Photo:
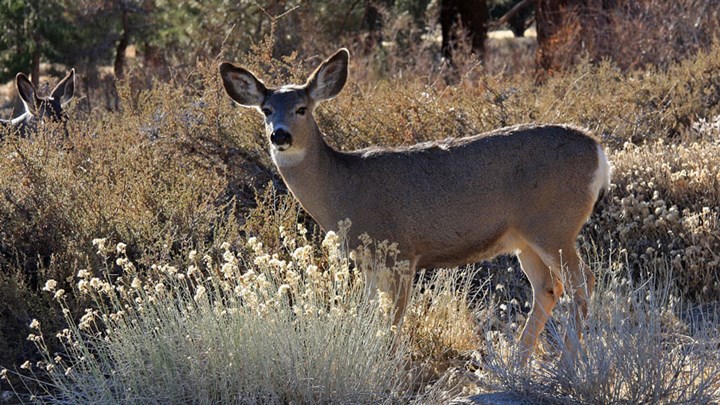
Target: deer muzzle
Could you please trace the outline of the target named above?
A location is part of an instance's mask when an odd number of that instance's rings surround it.
[[[285,150],[291,146],[292,142],[292,135],[287,131],[281,128],[274,131],[271,135],[270,139],[272,144],[276,146],[279,150]]]

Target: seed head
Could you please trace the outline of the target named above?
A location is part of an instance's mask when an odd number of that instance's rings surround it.
[[[55,280],[51,279],[50,279],[46,281],[45,285],[42,290],[45,291],[51,292],[54,291],[57,285],[57,283]]]
[[[121,242],[116,245],[116,251],[118,254],[122,254],[125,255],[126,253],[126,249],[127,245],[124,243]]]

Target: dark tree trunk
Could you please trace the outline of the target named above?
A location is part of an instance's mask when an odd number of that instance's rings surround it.
[[[484,45],[487,35],[489,15],[489,11],[485,0],[442,0],[440,7],[440,19],[442,35],[442,54],[447,60],[452,60],[452,54],[456,49],[459,41],[468,40],[472,48],[472,52],[480,58],[484,57]],[[465,32],[468,38],[459,38],[459,32]]]
[[[40,34],[36,31],[33,36],[34,46],[31,59],[31,82],[37,90],[39,84],[40,70],[41,43],[42,40]]]
[[[377,46],[382,42],[382,34],[383,22],[382,15],[378,9],[374,1],[370,0],[365,0],[365,9],[362,21],[362,29],[367,33],[363,41],[363,48],[366,53]]]
[[[536,55],[536,67],[539,71],[550,72],[553,70],[553,61],[555,52],[553,44],[551,40],[561,28],[563,22],[562,9],[569,0],[538,0],[536,3],[536,14],[535,12],[538,47]]]
[[[523,37],[526,28],[525,17],[521,14],[517,14],[508,20],[508,24],[515,37]]]
[[[534,4],[535,0],[522,0],[500,18],[498,23],[503,24],[507,23],[514,34],[515,37],[523,37],[526,26],[526,18],[528,13],[529,15],[528,9]]]
[[[129,11],[124,2],[120,2],[121,14],[122,33],[116,49],[114,64],[114,74],[117,79],[124,79],[124,69],[126,58],[126,53],[129,43],[130,30],[129,17]]]

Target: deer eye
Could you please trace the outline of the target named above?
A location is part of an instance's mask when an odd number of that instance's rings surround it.
[[[263,107],[262,112],[265,116],[270,116],[272,114],[272,110],[271,110],[268,108],[264,108]]]
[[[296,114],[301,115],[305,115],[306,111],[307,111],[307,107],[301,107],[296,110]]]

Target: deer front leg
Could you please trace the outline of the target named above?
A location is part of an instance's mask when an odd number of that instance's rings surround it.
[[[398,330],[402,325],[403,318],[411,297],[412,286],[416,269],[416,260],[408,261],[408,266],[398,265],[392,267],[382,266],[382,269],[365,269],[364,274],[366,292],[369,298],[373,299],[376,295],[378,290],[386,295],[392,307],[393,324]]]

